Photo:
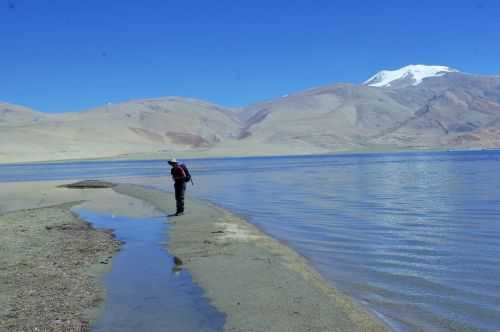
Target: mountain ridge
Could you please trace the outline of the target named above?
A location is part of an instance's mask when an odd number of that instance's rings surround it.
[[[229,108],[194,98],[168,97],[134,100],[121,103],[103,105],[80,113],[46,114],[35,112],[23,107],[0,103],[0,162],[112,157],[121,155],[154,154],[164,155],[185,154],[206,156],[299,154],[330,153],[343,151],[404,150],[420,149],[491,148],[500,146],[500,76],[483,76],[452,71],[422,78],[418,84],[411,80],[403,84],[379,87],[362,84],[334,84],[313,88],[240,108]],[[2,108],[8,110],[2,121]]]

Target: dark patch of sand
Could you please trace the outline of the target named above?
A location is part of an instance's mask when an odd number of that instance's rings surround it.
[[[111,188],[115,186],[115,184],[110,182],[103,181],[97,180],[83,180],[85,181],[81,181],[74,183],[61,185],[60,187],[66,188],[77,189],[90,189],[107,188]]]

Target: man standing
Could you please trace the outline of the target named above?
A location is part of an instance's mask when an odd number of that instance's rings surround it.
[[[176,203],[176,213],[172,216],[181,216],[184,212],[184,201],[186,186],[186,182],[188,182],[192,179],[186,166],[178,163],[178,161],[174,158],[173,158],[167,162],[171,165],[171,175],[174,182],[175,195]]]

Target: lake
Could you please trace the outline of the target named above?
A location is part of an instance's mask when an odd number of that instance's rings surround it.
[[[500,151],[477,151],[473,152],[431,152],[293,157],[202,159],[185,161],[192,172],[195,186],[189,185],[187,194],[208,199],[241,215],[270,235],[287,244],[309,260],[333,285],[377,314],[397,331],[497,331],[500,323]],[[145,184],[163,189],[171,189],[168,165],[163,161],[119,161],[115,162],[89,162],[0,166],[0,181],[17,181],[96,178]]]

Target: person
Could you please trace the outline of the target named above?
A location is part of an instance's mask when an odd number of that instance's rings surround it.
[[[173,158],[167,162],[171,167],[171,175],[174,182],[175,197],[176,203],[176,213],[171,216],[179,216],[184,214],[184,202],[186,187],[186,182],[192,181],[189,172],[187,168],[184,164],[180,164],[175,158]]]

